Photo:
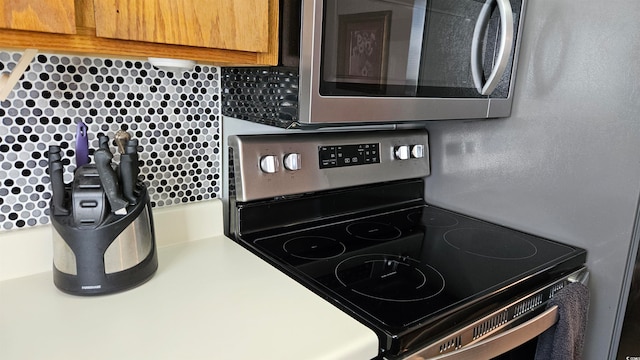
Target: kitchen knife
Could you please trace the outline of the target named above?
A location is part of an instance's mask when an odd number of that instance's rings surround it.
[[[134,205],[137,203],[137,199],[134,193],[135,183],[135,179],[133,176],[133,171],[131,158],[126,153],[127,146],[132,136],[126,131],[121,129],[114,134],[114,141],[120,154],[120,162],[118,170],[120,178],[120,183],[122,187],[123,196],[128,200],[130,205]]]
[[[76,158],[76,169],[90,162],[89,156],[88,145],[88,129],[86,125],[81,121],[77,122],[76,137],[76,146],[75,150]]]
[[[110,152],[109,144],[109,140],[108,136],[101,134],[99,135],[98,136],[99,148],[102,149],[104,149]]]
[[[49,164],[50,167],[52,163],[52,162],[61,160],[61,151],[60,147],[55,145],[51,145],[49,148],[48,158]]]
[[[133,171],[134,169],[133,176],[136,182],[137,182],[140,171],[139,165],[138,144],[138,140],[136,139],[131,139],[127,144],[126,150],[126,154],[130,155],[133,165]]]
[[[114,140],[117,146],[120,153],[120,154],[124,154],[126,150],[126,146],[128,142],[131,138],[131,135],[127,132],[123,130],[119,130],[115,133],[114,138]]]
[[[126,215],[127,211],[128,201],[123,198],[119,187],[117,175],[111,165],[111,161],[113,157],[112,153],[108,149],[100,148],[94,152],[94,159],[98,173],[100,178],[100,182],[107,196],[112,212],[117,215]]]
[[[137,198],[134,193],[136,180],[135,176],[134,165],[133,161],[130,154],[121,154],[120,161],[119,169],[120,175],[120,180],[122,187],[123,196],[128,200],[130,205],[134,205],[137,204]]]
[[[59,146],[50,146],[48,158],[49,158],[49,174],[51,182],[52,197],[51,201],[52,215],[57,216],[62,216],[69,215],[69,210],[64,206],[65,194],[65,185],[63,179],[63,165],[61,161],[60,148]]]

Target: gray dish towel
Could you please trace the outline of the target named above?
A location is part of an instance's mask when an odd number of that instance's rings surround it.
[[[580,360],[582,355],[589,303],[589,291],[586,286],[578,282],[569,284],[555,294],[553,298],[548,301],[547,308],[558,305],[558,322],[539,336],[536,352],[535,360]]]

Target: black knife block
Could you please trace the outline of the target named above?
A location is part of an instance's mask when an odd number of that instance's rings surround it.
[[[126,215],[107,214],[99,224],[85,227],[74,219],[74,210],[68,215],[51,215],[53,228],[54,256],[53,276],[55,286],[64,292],[76,295],[94,295],[114,293],[132,288],[145,282],[153,276],[158,266],[153,220],[150,201],[146,187],[139,181],[137,188],[139,192],[137,204],[128,206]],[[67,187],[65,195],[70,196],[71,189]]]

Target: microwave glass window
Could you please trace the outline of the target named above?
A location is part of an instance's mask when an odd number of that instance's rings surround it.
[[[320,93],[325,96],[338,95],[414,96],[421,97],[482,97],[473,79],[472,62],[477,58],[480,77],[485,78],[490,76],[497,54],[497,47],[500,42],[500,12],[494,1],[458,0],[325,0],[323,4],[323,33],[321,59],[321,80]],[[491,97],[507,96],[501,88],[508,88],[511,60],[508,65],[508,69]],[[512,7],[517,7],[520,0],[511,0]],[[480,55],[472,56],[476,36],[476,53]],[[513,26],[517,28],[517,15]]]

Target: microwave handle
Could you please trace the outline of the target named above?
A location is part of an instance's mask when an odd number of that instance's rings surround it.
[[[431,360],[468,360],[491,359],[507,352],[517,347],[538,336],[548,329],[555,325],[558,319],[558,306],[554,305],[542,313],[528,321],[504,332],[485,340],[464,347],[459,350],[428,359]],[[419,354],[409,357],[409,360],[425,360]]]
[[[477,90],[482,95],[490,95],[496,87],[507,66],[513,46],[514,26],[514,22],[512,10],[509,0],[487,0],[483,6],[480,13],[475,27],[472,41],[471,58],[471,67],[473,80]],[[498,54],[498,60],[487,80],[483,85],[482,53],[481,40],[486,30],[491,14],[492,9],[495,1],[497,1],[500,15],[501,33],[501,37]]]

